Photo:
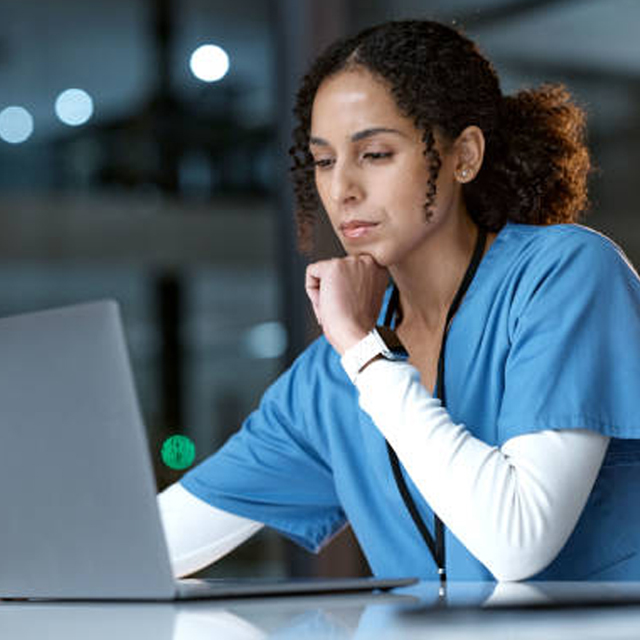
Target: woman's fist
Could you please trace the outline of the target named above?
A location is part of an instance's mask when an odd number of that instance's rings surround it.
[[[341,356],[347,349],[362,339],[375,325],[388,281],[387,271],[378,265],[370,255],[359,255],[317,262],[307,267],[305,287],[312,304],[317,319],[327,339]]]

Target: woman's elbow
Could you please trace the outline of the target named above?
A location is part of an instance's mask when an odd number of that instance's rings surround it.
[[[539,573],[552,563],[557,554],[546,545],[541,544],[531,548],[503,549],[493,557],[486,559],[482,562],[498,582],[512,582],[523,581],[531,578]]]

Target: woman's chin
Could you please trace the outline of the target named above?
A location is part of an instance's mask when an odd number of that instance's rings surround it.
[[[378,265],[382,267],[387,267],[384,254],[383,252],[377,251],[373,248],[363,248],[359,249],[351,248],[345,248],[346,253],[350,256],[356,256],[367,255],[373,258]]]
[[[380,266],[384,266],[381,261],[385,259],[385,253],[382,248],[378,243],[359,243],[355,242],[351,243],[342,241],[341,243],[346,254],[350,256],[354,256],[367,255],[372,257]]]

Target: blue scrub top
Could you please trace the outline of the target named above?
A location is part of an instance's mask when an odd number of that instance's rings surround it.
[[[640,508],[640,399],[640,280],[619,248],[603,236],[580,225],[529,226],[507,223],[486,254],[450,327],[446,348],[447,407],[454,422],[463,423],[475,437],[498,447],[512,437],[544,429],[589,428],[612,438],[601,472],[574,532],[555,560],[535,578],[547,580],[640,579]],[[367,414],[359,408],[357,391],[341,367],[339,356],[323,337],[311,344],[265,394],[258,409],[249,416],[240,430],[217,452],[182,477],[182,486],[214,506],[267,524],[315,552],[348,522],[352,527],[375,576],[417,575],[425,579],[437,579],[436,567],[399,494],[388,459],[385,441]],[[453,580],[493,580],[489,572],[448,529],[446,533],[447,574]],[[408,485],[425,522],[433,523],[433,513],[406,474]]]

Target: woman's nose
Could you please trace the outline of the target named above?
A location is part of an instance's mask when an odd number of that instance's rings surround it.
[[[330,191],[330,195],[333,201],[337,204],[358,199],[362,197],[362,186],[355,173],[352,168],[336,163],[333,170]]]

